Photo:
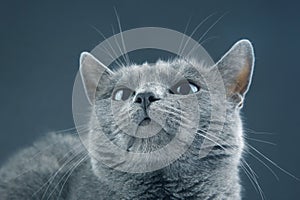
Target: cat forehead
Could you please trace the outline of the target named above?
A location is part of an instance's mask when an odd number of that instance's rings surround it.
[[[167,83],[182,79],[182,78],[193,79],[199,76],[203,70],[203,73],[206,68],[204,65],[199,63],[192,60],[188,61],[181,59],[177,59],[170,61],[164,61],[160,60],[153,64],[145,63],[141,65],[132,65],[120,68],[117,72],[117,76],[120,82],[133,82],[137,83],[146,82],[152,82],[150,81],[156,82]]]

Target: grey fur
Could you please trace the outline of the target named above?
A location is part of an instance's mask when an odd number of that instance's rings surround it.
[[[251,80],[254,61],[253,49],[249,41],[243,40],[233,46],[231,50],[214,66],[205,66],[192,60],[177,59],[170,61],[159,61],[154,64],[133,65],[111,71],[97,63],[91,55],[85,53],[81,61],[81,71],[85,84],[86,91],[92,103],[95,96],[89,124],[81,129],[86,132],[88,144],[87,151],[81,143],[77,135],[72,134],[52,133],[38,141],[32,146],[21,151],[11,158],[0,170],[0,200],[13,199],[94,199],[232,199],[237,200],[241,199],[241,188],[239,176],[239,167],[244,147],[242,124],[240,116],[240,109]],[[132,152],[150,152],[160,148],[167,144],[178,130],[178,126],[183,125],[194,119],[194,108],[189,96],[173,95],[167,90],[183,78],[192,80],[201,86],[200,91],[195,94],[198,101],[197,108],[201,116],[198,124],[200,128],[190,148],[177,160],[166,167],[152,172],[142,173],[129,173],[118,171],[98,161],[114,155],[109,155],[109,149],[101,148],[102,143],[97,136],[102,131],[117,145]],[[149,138],[135,138],[134,136],[125,134],[123,130],[134,130],[129,127],[118,130],[118,126],[127,126],[120,119],[129,119],[138,124],[145,116],[140,107],[133,103],[137,93],[152,91],[160,100],[153,102],[149,108],[149,116],[157,119],[164,118],[168,121],[156,136]],[[218,145],[214,143],[212,149],[206,157],[199,159],[199,152],[204,139],[202,135],[208,136],[205,131],[209,123],[218,123],[218,121],[209,121],[212,103],[218,107],[226,107],[227,115],[222,133],[218,135]],[[202,77],[209,75],[212,80],[215,75],[210,71],[217,66],[223,78],[227,96],[225,104],[212,100]],[[124,104],[116,105],[119,112],[110,110],[112,102],[111,95],[117,85],[125,85],[137,92]],[[93,83],[88,74],[97,71],[105,72],[97,84]],[[187,116],[187,121],[179,120]],[[180,110],[178,114],[171,109]],[[96,89],[96,94],[89,93]],[[152,124],[153,128],[159,124]],[[91,151],[95,153],[90,157]],[[246,76],[240,75],[246,72]],[[249,68],[245,72],[245,67]],[[232,87],[237,85],[242,87]]]

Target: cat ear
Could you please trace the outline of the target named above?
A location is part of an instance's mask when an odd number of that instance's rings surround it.
[[[96,91],[100,78],[104,75],[112,76],[113,72],[111,70],[102,63],[96,59],[93,55],[87,52],[83,52],[80,56],[80,70],[79,68],[80,74],[82,79],[85,92],[88,99],[91,104],[94,104]]]
[[[241,108],[242,106],[243,100],[247,91],[248,91],[251,81],[254,65],[254,53],[252,45],[249,40],[241,40],[234,44],[233,46],[216,64],[221,75],[227,92],[227,96],[231,97]]]

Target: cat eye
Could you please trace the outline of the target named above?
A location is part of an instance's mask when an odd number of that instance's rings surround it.
[[[184,82],[180,82],[171,88],[170,91],[173,95],[174,94],[186,95],[195,93],[199,91],[199,86],[198,86],[195,84],[189,81],[182,81]]]
[[[113,100],[120,101],[122,100],[123,101],[127,100],[134,92],[131,89],[127,88],[122,88],[118,89],[114,91],[112,96]]]

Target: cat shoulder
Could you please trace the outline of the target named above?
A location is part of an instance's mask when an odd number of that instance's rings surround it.
[[[42,187],[53,174],[57,173],[59,169],[63,169],[59,173],[64,173],[63,166],[67,164],[69,158],[75,157],[78,151],[82,151],[83,147],[82,147],[78,137],[69,133],[58,133],[52,132],[40,138],[30,146],[19,151],[5,162],[3,166],[0,167],[0,199],[18,199],[28,196],[28,199],[32,199],[35,192],[39,193],[40,189],[42,193],[43,188]]]

